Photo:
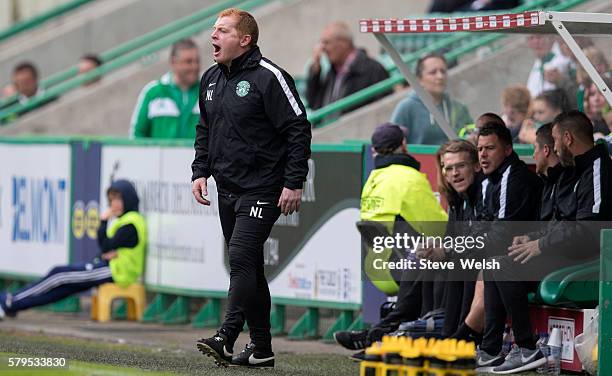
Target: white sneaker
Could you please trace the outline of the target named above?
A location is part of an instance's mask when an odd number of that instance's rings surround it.
[[[504,357],[501,352],[497,355],[493,356],[484,351],[480,350],[476,362],[476,373],[488,373],[492,372],[494,368],[503,364],[504,362]]]
[[[496,374],[512,374],[535,369],[546,363],[547,359],[538,348],[531,350],[524,348],[519,348],[518,346],[514,345],[511,351],[507,356],[503,364],[494,368],[492,372]]]

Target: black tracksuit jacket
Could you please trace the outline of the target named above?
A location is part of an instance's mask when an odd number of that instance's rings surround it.
[[[306,111],[298,95],[293,79],[289,74],[261,55],[260,49],[256,46],[231,62],[231,69],[216,63],[204,73],[200,85],[200,122],[196,127],[195,158],[192,164],[192,181],[198,178],[213,176],[220,190],[238,194],[247,192],[268,191],[279,191],[284,187],[291,189],[301,188],[308,172],[308,160],[310,156],[311,127],[306,117]]]
[[[535,173],[530,170],[524,162],[520,160],[516,153],[512,152],[496,170],[487,176],[481,184],[482,209],[481,219],[490,223],[480,222],[480,226],[491,226],[487,229],[482,231],[487,238],[485,242],[488,256],[507,255],[507,248],[511,243],[514,236],[523,234],[528,231],[522,231],[524,226],[518,223],[511,225],[503,222],[510,221],[514,222],[535,221],[539,219],[539,211],[542,188],[542,181]]]
[[[612,187],[612,163],[607,148],[604,144],[596,144],[591,150],[574,158],[576,167],[566,169],[559,180],[555,195],[555,205],[552,219],[549,223],[545,235],[539,239],[540,250],[545,254],[550,252],[561,253],[572,258],[589,258],[598,254],[599,250],[599,231],[607,226],[603,221],[612,221],[612,200],[609,195]]]
[[[561,165],[561,162],[556,165],[548,168],[545,176],[541,176],[543,182],[542,201],[540,207],[539,221],[547,221],[552,220],[555,209],[555,197],[558,192],[559,181],[563,176],[566,168]]]

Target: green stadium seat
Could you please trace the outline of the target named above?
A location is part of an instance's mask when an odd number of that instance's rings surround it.
[[[537,295],[532,298],[532,302],[536,303],[540,301],[545,304],[559,306],[559,305],[584,308],[596,306],[599,298],[599,274],[600,266],[599,259],[591,262],[577,265],[562,269],[552,273],[545,277],[540,284]]]

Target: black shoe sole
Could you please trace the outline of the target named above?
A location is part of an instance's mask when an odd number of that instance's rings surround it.
[[[227,367],[231,364],[230,363],[229,361],[225,359],[218,353],[208,345],[204,343],[200,342],[198,342],[196,346],[199,351],[203,354],[214,359],[215,364],[219,367]]]
[[[276,366],[274,364],[270,365],[261,365],[244,364],[240,364],[230,363],[229,367],[243,367],[251,369],[272,369]]]

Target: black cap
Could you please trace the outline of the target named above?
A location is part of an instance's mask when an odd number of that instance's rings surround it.
[[[405,131],[399,126],[395,124],[391,123],[385,123],[376,127],[371,139],[372,145],[377,152],[386,151],[392,151],[396,149],[402,145],[402,141],[406,136]],[[408,130],[404,128],[406,131]]]

